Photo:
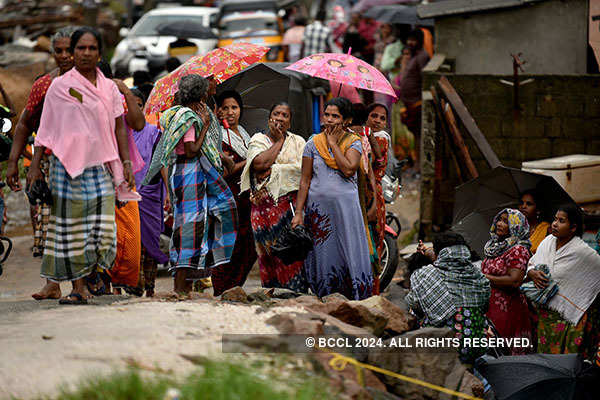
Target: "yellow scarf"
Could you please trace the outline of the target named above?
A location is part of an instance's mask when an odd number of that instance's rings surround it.
[[[535,254],[539,245],[548,234],[548,229],[550,225],[548,222],[543,221],[538,224],[533,232],[530,232],[530,239],[532,246],[530,250],[532,254]]]
[[[336,162],[335,158],[330,154],[326,136],[325,133],[319,133],[313,137],[313,141],[317,150],[327,165],[331,168],[335,169],[339,169]],[[358,136],[348,132],[346,132],[341,138],[338,142],[338,144],[343,154],[345,154],[348,148],[356,141],[360,141],[360,138]]]

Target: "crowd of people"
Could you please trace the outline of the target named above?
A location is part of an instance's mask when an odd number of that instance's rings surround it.
[[[434,239],[433,248],[427,248],[421,243],[418,251],[427,258],[429,265],[416,270],[410,277],[411,290],[405,299],[423,326],[449,326],[459,338],[484,337],[491,333],[502,338],[527,338],[532,347],[514,346],[506,350],[507,354],[518,355],[535,352],[559,354],[566,353],[579,353],[600,367],[600,296],[600,251],[591,247],[581,239],[583,231],[583,218],[578,206],[569,204],[558,207],[551,223],[544,221],[540,213],[542,200],[534,189],[523,193],[519,209],[505,208],[495,216],[491,224],[490,239],[485,246],[479,269],[475,264],[473,255],[462,236],[453,232],[442,233]],[[461,348],[461,359],[472,364],[482,353],[482,348]]]
[[[335,97],[324,106],[323,131],[311,137],[290,132],[293,109],[286,102],[273,103],[264,132],[248,133],[240,123],[244,108],[242,97],[235,91],[225,91],[216,96],[216,80],[188,74],[179,81],[174,105],[162,113],[158,126],[147,123],[142,111],[147,97],[141,87],[129,88],[123,81],[114,78],[102,59],[102,41],[96,30],[85,28],[60,30],[52,39],[53,54],[59,68],[37,79],[15,131],[6,180],[12,190],[20,190],[18,159],[23,155],[31,157],[25,190],[32,204],[35,238],[34,252],[42,256],[41,276],[46,280],[44,287],[32,296],[36,299],[59,299],[60,304],[85,304],[92,295],[127,293],[153,296],[158,264],[169,265],[174,276],[174,292],[186,294],[193,290],[193,282],[212,287],[216,296],[233,287],[243,285],[253,265],[258,261],[262,285],[324,296],[338,291],[353,299],[362,299],[378,293],[378,274],[384,234],[385,212],[381,182],[387,162],[390,137],[386,132],[389,112],[384,104],[375,103],[368,107]],[[304,224],[315,239],[313,248],[306,259],[287,264],[273,254],[272,247],[286,229]],[[172,213],[171,242],[168,256],[160,250],[160,235],[164,230],[165,211]],[[65,296],[59,287],[61,281],[72,281],[72,291]],[[26,141],[35,132],[33,155],[26,154]],[[140,87],[148,82],[136,76]]]
[[[287,61],[292,62],[317,53],[341,52],[350,54],[376,67],[391,83],[397,95],[397,99],[384,94],[366,92],[358,93],[353,88],[332,83],[332,91],[349,99],[354,103],[363,101],[366,105],[374,102],[383,104],[390,112],[390,131],[393,142],[395,155],[400,159],[409,158],[415,162],[415,171],[418,171],[419,144],[420,140],[422,70],[433,55],[433,39],[431,28],[411,25],[382,23],[355,12],[351,13],[346,22],[346,11],[340,6],[336,6],[331,14],[331,18],[327,21],[327,12],[323,9],[318,10],[314,21],[309,24],[301,11],[290,16],[290,26],[284,34],[283,41]]]
[[[293,110],[287,102],[274,102],[262,132],[247,132],[240,123],[244,108],[242,96],[234,90],[217,94],[215,78],[188,74],[179,81],[174,104],[162,113],[157,126],[147,123],[142,110],[153,84],[139,75],[134,88],[113,77],[102,60],[102,39],[94,29],[63,29],[52,37],[52,49],[58,68],[36,80],[17,124],[5,179],[12,190],[20,190],[18,159],[23,155],[30,158],[26,190],[31,202],[35,237],[33,251],[42,256],[41,276],[47,282],[34,299],[59,299],[60,304],[86,304],[90,296],[125,292],[153,297],[158,264],[168,264],[173,275],[175,293],[189,294],[196,283],[213,287],[215,296],[244,283],[257,260],[263,287],[287,289],[323,297],[336,292],[356,301],[378,294],[385,221],[385,207],[381,185],[392,141],[388,132],[391,122],[390,97],[377,97],[368,104],[334,96],[323,105],[320,133],[290,132]],[[578,208],[568,205],[556,209],[551,224],[541,214],[543,200],[534,190],[523,192],[519,209],[508,208],[495,215],[479,268],[464,238],[450,231],[436,237],[430,250],[421,245],[418,251],[429,261],[410,276],[410,291],[405,299],[423,326],[450,326],[459,337],[485,337],[491,328],[500,337],[530,338],[534,348],[509,348],[510,354],[578,352],[599,362],[599,331],[600,255],[581,240],[583,221]],[[406,44],[394,36],[392,27],[380,24],[378,36],[353,49],[388,73],[399,93],[403,125],[416,134],[421,130],[415,111],[420,107],[420,72],[430,55],[421,28],[406,34]],[[345,30],[326,27],[320,16],[303,30],[301,46],[288,52],[296,57],[329,50],[337,42],[357,41],[374,28],[354,18]],[[273,247],[286,230],[304,225],[313,240],[306,259],[287,263],[273,254]],[[166,212],[173,213],[169,254],[162,253],[159,243]],[[478,349],[463,348],[460,355],[466,363],[481,355]],[[59,282],[72,281],[72,291],[63,297]],[[26,151],[27,138],[35,132],[33,155]]]

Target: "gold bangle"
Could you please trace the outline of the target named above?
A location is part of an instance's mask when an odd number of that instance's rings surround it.
[[[131,160],[126,160],[122,161],[122,163],[123,165],[128,164],[131,166],[132,166],[132,164]]]

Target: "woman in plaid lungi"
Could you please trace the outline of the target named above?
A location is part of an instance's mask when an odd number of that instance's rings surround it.
[[[136,200],[140,197],[130,191],[134,186],[134,179],[129,158],[127,135],[122,121],[123,105],[117,86],[95,67],[100,55],[102,42],[99,34],[90,28],[80,28],[72,34],[69,51],[73,57],[75,67],[53,81],[47,92],[38,133],[35,144],[36,149],[28,177],[28,185],[42,178],[40,167],[41,156],[46,149],[51,150],[49,182],[53,198],[42,264],[41,276],[55,282],[70,280],[74,286],[72,292],[60,300],[60,304],[85,304],[89,295],[83,279],[98,267],[109,269],[114,261],[116,241],[114,212],[115,200],[115,188],[119,201]]]
[[[45,97],[53,79],[64,74],[73,67],[73,60],[69,52],[70,36],[75,29],[71,27],[66,27],[54,34],[51,39],[51,48],[52,54],[58,68],[38,78],[32,86],[25,108],[22,113],[16,126],[10,158],[7,165],[7,182],[12,190],[21,190],[18,175],[18,160],[22,153],[27,159],[33,155],[25,150],[27,139],[32,133],[38,131]],[[31,207],[31,215],[34,232],[34,240],[33,253],[35,257],[42,257],[50,212],[50,207],[44,203]],[[39,291],[31,295],[35,300],[49,299],[58,299],[61,295],[60,286],[54,282],[46,280],[46,285]],[[45,180],[49,179],[49,162],[48,155],[42,155],[41,167]]]
[[[190,293],[193,280],[210,276],[212,267],[230,262],[235,242],[238,224],[236,205],[233,195],[222,176],[224,162],[229,172],[233,166],[233,160],[220,152],[222,135],[216,118],[206,105],[208,81],[198,75],[189,75],[182,78],[179,84],[179,98],[181,105],[177,105],[164,112],[160,120],[163,133],[154,153],[150,167],[143,184],[149,183],[163,167],[169,167],[169,188],[173,206],[174,227],[170,245],[170,262],[175,271],[174,290],[179,293]]]

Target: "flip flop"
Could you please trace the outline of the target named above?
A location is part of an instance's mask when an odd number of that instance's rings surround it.
[[[62,298],[59,300],[59,304],[64,305],[80,305],[87,304],[87,299],[85,299],[78,293],[73,293],[73,292],[66,296],[66,297]],[[75,300],[71,300],[70,298],[75,298]]]

